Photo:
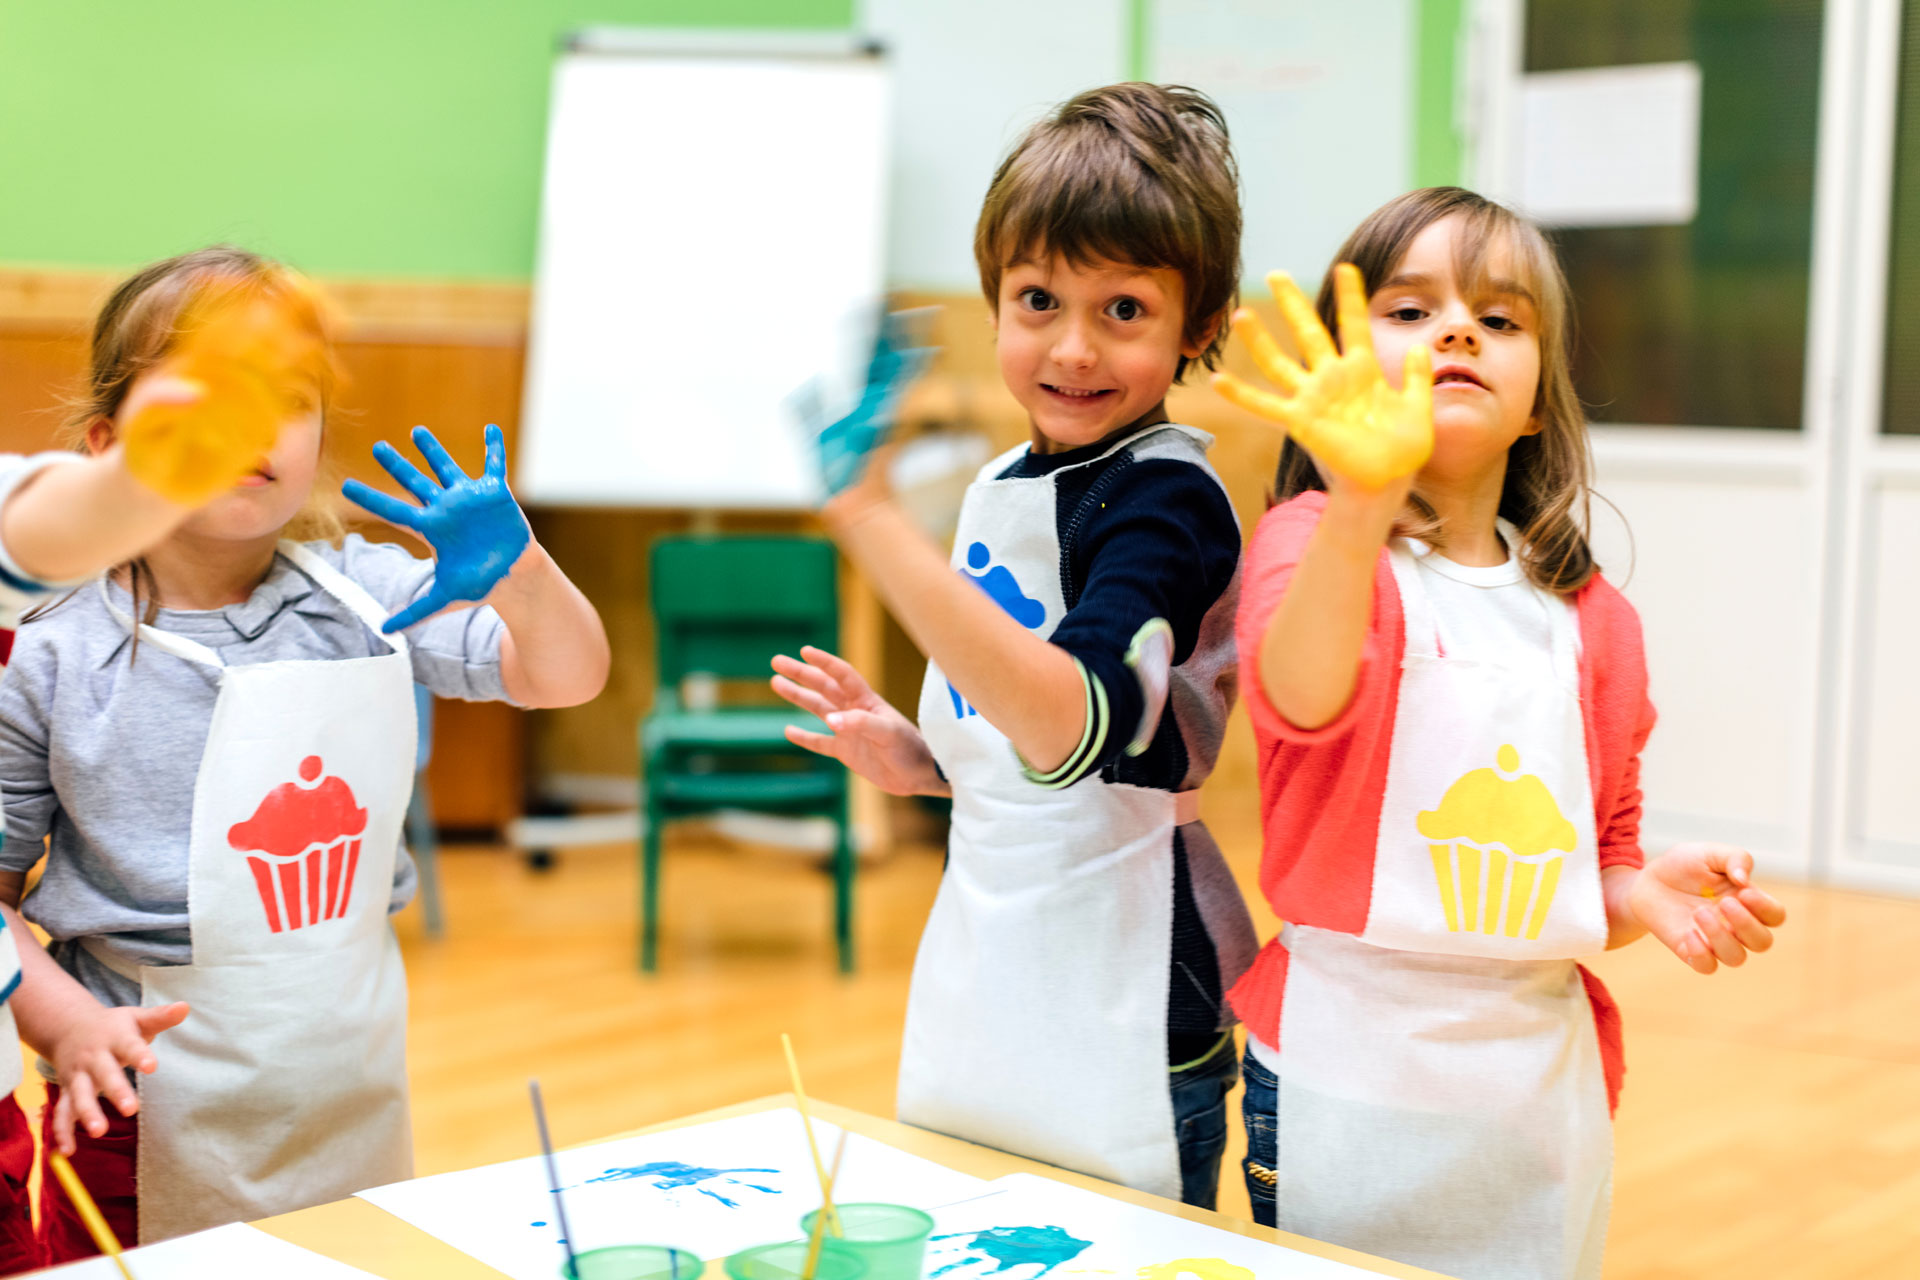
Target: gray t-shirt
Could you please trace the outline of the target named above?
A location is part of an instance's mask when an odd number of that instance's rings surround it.
[[[219,671],[142,645],[135,654],[131,638],[91,584],[22,625],[0,693],[0,790],[4,791],[5,833],[0,870],[23,872],[41,857],[42,837],[52,837],[46,871],[20,910],[50,934],[54,958],[105,1004],[139,1004],[139,986],[113,972],[74,941],[92,936],[125,965],[168,966],[192,962],[187,902],[191,814],[196,779],[219,684]],[[160,610],[154,626],[213,647],[227,664],[358,658],[391,652],[354,612],[280,557],[247,602],[211,611]],[[474,701],[506,699],[498,663],[503,625],[492,609],[474,608],[441,615],[408,631],[414,678],[438,695]],[[434,567],[395,545],[369,543],[355,534],[339,548],[313,542],[312,548],[392,612],[424,594]],[[412,896],[416,872],[404,848],[399,851],[390,910],[399,910]],[[110,586],[116,608],[130,613],[128,593]]]

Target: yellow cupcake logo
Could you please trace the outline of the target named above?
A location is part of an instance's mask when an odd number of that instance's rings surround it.
[[[1521,760],[1513,745],[1502,745],[1496,755],[1496,767],[1475,769],[1450,786],[1437,809],[1418,814],[1417,829],[1428,841],[1448,930],[1538,939],[1551,906],[1566,854],[1573,852],[1578,835],[1539,776],[1520,774]]]

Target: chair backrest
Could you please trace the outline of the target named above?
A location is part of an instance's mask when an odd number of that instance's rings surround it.
[[[830,541],[810,537],[734,536],[661,538],[651,550],[651,602],[657,630],[658,676],[662,688],[673,687],[692,672],[724,679],[763,679],[770,673],[769,661],[775,653],[797,654],[801,645],[811,644],[831,649],[838,646],[837,555]]]

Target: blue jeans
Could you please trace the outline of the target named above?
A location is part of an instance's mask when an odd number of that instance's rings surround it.
[[[1242,1106],[1248,1141],[1248,1153],[1243,1168],[1255,1223],[1271,1227],[1276,1225],[1277,1144],[1277,1077],[1249,1052],[1244,1059],[1245,1088]]]
[[[1220,1171],[1226,1143],[1226,1098],[1240,1075],[1231,1035],[1224,1035],[1207,1055],[1170,1072],[1171,1091],[1181,1169],[1183,1202],[1206,1209],[1216,1208]]]

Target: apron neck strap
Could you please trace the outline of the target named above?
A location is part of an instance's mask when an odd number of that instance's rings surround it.
[[[381,629],[388,612],[362,587],[348,578],[305,545],[283,540],[276,549],[319,587],[345,605],[396,653],[406,654],[410,646],[402,634],[383,635]],[[114,602],[108,584],[108,575],[102,575],[97,584],[105,608],[129,634],[138,634],[142,642],[187,661],[220,669],[226,665],[217,650],[193,640],[137,622]]]
[[[225,662],[214,649],[187,638],[164,631],[143,623],[136,625],[135,619],[114,602],[108,584],[108,574],[103,574],[98,580],[98,588],[102,602],[109,613],[130,635],[136,634],[143,643],[187,661],[216,668],[224,668]]]
[[[1438,626],[1417,558],[1404,539],[1396,539],[1390,547],[1396,584],[1400,592],[1405,634],[1404,653],[1410,657],[1436,658],[1441,653]],[[1577,689],[1579,680],[1577,630],[1573,604],[1536,587],[1522,574],[1520,581],[1544,599],[1549,621],[1552,668],[1559,680]],[[1521,540],[1517,527],[1501,517],[1496,525],[1511,558],[1519,555]]]
[[[1417,555],[1405,539],[1395,538],[1389,545],[1390,557],[1402,609],[1404,637],[1404,652],[1407,657],[1434,658],[1439,656],[1438,626],[1421,576]]]
[[[403,633],[384,634],[381,630],[390,613],[371,594],[304,544],[283,540],[279,545],[278,551],[324,590],[352,610],[368,627],[397,653],[408,653],[409,644]]]

